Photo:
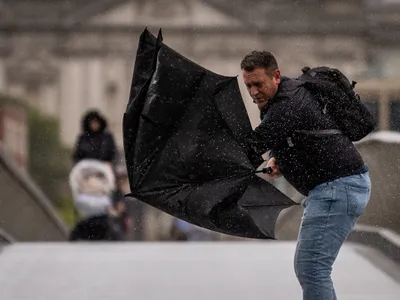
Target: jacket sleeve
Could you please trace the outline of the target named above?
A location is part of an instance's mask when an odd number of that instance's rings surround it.
[[[258,167],[263,161],[261,156],[269,150],[273,150],[280,145],[297,130],[301,128],[302,119],[301,116],[301,108],[300,101],[295,101],[299,99],[291,99],[286,96],[276,99],[267,112],[259,126],[254,129],[244,140],[245,147],[247,154],[253,165]]]

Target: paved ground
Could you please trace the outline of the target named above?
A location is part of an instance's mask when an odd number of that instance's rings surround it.
[[[258,242],[226,243],[213,243],[182,244],[172,243],[80,244],[16,244],[5,247],[0,254],[0,300],[123,300],[127,299],[144,300],[162,299],[169,300],[271,299],[294,300],[301,300],[301,292],[293,272],[292,261],[295,245],[291,242]],[[392,264],[379,254],[347,244],[339,256],[333,275],[339,300],[400,300],[400,284],[387,274],[396,275],[399,271],[399,267]],[[371,258],[377,257],[375,262],[370,262]],[[379,264],[386,265],[381,270]],[[386,272],[389,268],[392,272]]]

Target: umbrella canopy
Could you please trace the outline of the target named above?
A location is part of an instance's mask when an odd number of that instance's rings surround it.
[[[129,100],[123,122],[124,148],[132,196],[169,214],[199,226],[222,233],[243,237],[265,239],[274,238],[275,221],[282,210],[296,204],[272,185],[255,174],[255,170],[247,156],[241,142],[245,136],[253,130],[242,99],[236,77],[228,77],[216,74],[196,64],[165,45],[162,40],[161,30],[157,38],[145,29],[140,38],[135,64]]]

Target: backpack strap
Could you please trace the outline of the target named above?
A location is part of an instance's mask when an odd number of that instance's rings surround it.
[[[295,131],[298,133],[308,135],[320,136],[329,135],[334,135],[343,134],[342,131],[341,131],[337,129],[328,129],[324,130],[314,130],[316,131],[301,130]]]

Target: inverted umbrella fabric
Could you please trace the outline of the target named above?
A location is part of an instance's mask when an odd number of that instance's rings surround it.
[[[199,226],[215,231],[236,236],[261,239],[273,239],[276,220],[282,210],[296,204],[272,185],[255,174],[255,170],[241,145],[241,141],[252,129],[240,92],[236,77],[228,77],[216,74],[196,64],[165,45],[162,40],[161,30],[157,38],[146,29],[141,35],[137,52],[129,100],[123,122],[124,149],[132,196],[169,214]]]

